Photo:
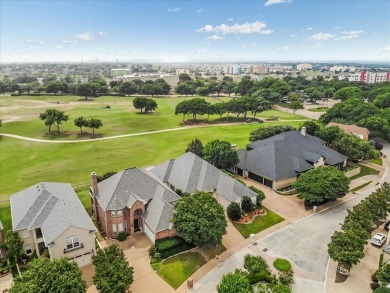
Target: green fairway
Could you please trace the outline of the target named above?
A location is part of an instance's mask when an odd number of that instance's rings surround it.
[[[158,105],[156,112],[145,114],[141,114],[138,110],[133,108],[133,97],[101,97],[92,99],[84,100],[74,96],[41,96],[37,97],[25,96],[19,97],[0,97],[0,116],[6,121],[12,120],[12,122],[4,123],[2,127],[1,132],[36,138],[45,139],[75,140],[81,138],[89,138],[90,135],[80,133],[80,129],[74,125],[74,120],[79,117],[100,119],[103,123],[103,127],[95,131],[99,136],[111,136],[168,129],[179,127],[182,123],[183,116],[174,114],[177,103],[186,99],[182,97],[156,98]],[[70,119],[60,126],[61,134],[50,134],[43,121],[38,118],[40,113],[44,112],[45,110],[54,107],[66,112]],[[304,117],[274,110],[269,110],[258,115],[259,117],[266,118],[273,116],[279,116],[281,120],[300,120],[305,119]],[[215,122],[220,117],[212,114],[209,118],[210,122]],[[197,119],[206,121],[208,115],[199,115]],[[213,103],[220,102],[212,98],[205,98],[208,102]],[[226,123],[226,114],[220,122]],[[234,115],[230,114],[231,118],[229,122],[233,122]],[[85,129],[82,131],[91,133],[91,129]],[[52,132],[57,130],[52,126]],[[189,119],[191,115],[187,115],[186,119]],[[110,108],[104,108],[108,105]]]

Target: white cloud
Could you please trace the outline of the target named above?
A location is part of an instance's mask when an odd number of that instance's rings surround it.
[[[76,34],[75,37],[81,40],[86,41],[91,41],[96,39],[96,38],[92,33],[88,32],[83,32],[85,33]]]
[[[210,40],[220,40],[224,39],[224,38],[217,35],[213,35],[207,38]]]
[[[227,21],[230,22],[234,21],[234,18],[228,18]]]
[[[31,45],[35,45],[40,46],[38,45],[43,45],[46,43],[43,41],[37,41],[29,40],[25,40],[24,43]]]
[[[64,44],[69,45],[77,44],[77,41],[67,40],[64,40],[60,43]]]
[[[305,30],[309,31],[313,29],[312,27],[305,28],[307,29]]]
[[[295,34],[291,34],[291,37],[295,37]]]
[[[62,49],[63,47],[61,45],[57,45],[56,48],[58,49]]]
[[[246,44],[242,44],[242,46],[240,47],[245,48],[246,46]]]
[[[333,35],[329,33],[317,33],[319,34],[312,35],[310,38],[310,39],[318,41],[323,41],[331,39],[336,37],[334,36],[336,35]]]
[[[276,4],[285,3],[289,3],[293,1],[291,0],[267,0],[265,4],[263,5],[267,7],[268,6],[270,6]]]
[[[198,49],[197,52],[197,54],[204,54],[208,52],[208,50],[206,49]]]
[[[386,46],[380,49],[379,52],[382,53],[390,53],[390,45],[389,45],[387,46]]]
[[[195,12],[198,13],[202,13],[203,11],[203,9],[199,9]]]
[[[178,12],[182,9],[180,8],[169,8],[168,7],[167,12]]]
[[[353,39],[359,37],[360,34],[364,32],[361,30],[357,30],[359,31],[345,31],[341,32],[341,36],[340,36],[334,39],[337,40],[348,40]]]
[[[290,49],[290,47],[286,46],[282,47],[276,48],[278,50],[285,51],[289,51]]]
[[[102,31],[100,31],[98,32],[99,36],[103,38],[107,36],[107,34]]]
[[[252,43],[253,48],[255,45],[256,47],[256,43]]]
[[[264,34],[268,34],[272,33],[272,30],[263,30],[266,26],[267,25],[263,22],[257,21],[251,23],[247,22],[242,24],[235,24],[230,26],[225,24],[222,24],[218,26],[206,25],[199,29],[195,31],[197,32],[213,32],[223,34],[250,34],[255,33]]]

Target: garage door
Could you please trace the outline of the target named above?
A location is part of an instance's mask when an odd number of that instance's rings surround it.
[[[155,235],[150,229],[144,221],[144,231],[145,233],[152,242],[155,243]]]
[[[77,263],[79,267],[82,267],[88,265],[92,263],[92,254],[93,253],[89,252],[71,259]]]

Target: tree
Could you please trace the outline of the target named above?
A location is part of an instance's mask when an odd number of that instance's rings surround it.
[[[350,181],[343,172],[338,170],[332,166],[323,166],[313,169],[301,174],[297,181],[292,184],[298,193],[298,197],[310,203],[321,203],[328,200],[333,200],[342,197],[346,195],[349,189],[349,185]]]
[[[178,94],[187,96],[188,95],[192,95],[196,93],[196,88],[192,83],[188,82],[181,82],[183,83],[179,83],[176,88],[176,93]]]
[[[294,116],[296,112],[299,109],[304,109],[303,104],[299,101],[301,100],[295,100],[291,102],[288,107],[290,109],[292,109]]]
[[[230,203],[227,209],[227,214],[230,219],[234,221],[238,221],[240,219],[241,215],[241,209],[239,204],[235,202],[231,202],[233,203]]]
[[[342,231],[336,231],[332,237],[331,236],[331,241],[328,245],[328,251],[329,255],[332,259],[348,266],[351,266],[360,262],[360,261],[364,256],[364,247],[366,240],[360,238],[351,231],[348,230],[344,232]]]
[[[16,263],[18,258],[20,258],[23,253],[23,249],[24,245],[23,241],[20,236],[18,232],[10,230],[6,232],[6,234],[4,242],[4,245],[7,250],[7,255],[8,259],[11,264],[15,264]]]
[[[157,102],[153,99],[147,99],[145,109],[145,113],[150,112],[148,111],[153,111],[158,107]]]
[[[211,194],[204,192],[197,192],[189,196],[182,197],[175,205],[172,221],[177,232],[177,235],[183,238],[184,240],[197,246],[216,245],[220,243],[224,234],[226,234],[227,221],[226,221],[223,208]]]
[[[77,88],[77,94],[80,96],[84,96],[87,101],[88,96],[91,96],[93,94],[93,90],[90,84],[82,83]]]
[[[197,138],[196,138],[190,142],[187,146],[186,151],[185,149],[186,154],[187,152],[191,152],[195,154],[200,157],[203,157],[203,145],[201,141]]]
[[[254,82],[251,78],[250,76],[244,76],[238,84],[236,88],[235,92],[241,95],[242,96],[246,95],[250,88],[252,88],[254,84]]]
[[[88,124],[88,120],[81,116],[79,117],[74,120],[75,126],[79,127],[80,128],[80,132],[83,133],[82,131],[82,127],[88,127],[89,123]]]
[[[53,81],[49,83],[48,83],[46,88],[46,92],[50,93],[54,93],[56,95],[60,91],[62,95],[62,92],[66,91],[67,87],[67,85],[66,84],[59,81]]]
[[[360,99],[362,97],[363,93],[359,87],[355,86],[350,86],[352,87],[345,87],[338,90],[334,93],[334,99],[339,99],[343,101],[350,99],[358,98]]]
[[[241,207],[244,211],[249,212],[254,210],[254,205],[250,197],[248,196],[244,196],[241,203]]]
[[[93,278],[93,282],[98,290],[103,293],[123,293],[127,291],[130,286],[133,282],[133,267],[131,267],[126,259],[122,250],[118,245],[112,245],[97,251],[96,255],[92,257],[95,268],[95,274]]]
[[[390,284],[390,264],[386,264],[379,268],[377,275],[378,280],[381,285],[382,286],[386,286],[389,282]]]
[[[93,133],[92,133],[94,136],[94,130],[97,129],[98,129],[103,126],[102,121],[100,119],[96,119],[92,118],[88,121],[88,127],[92,129]]]
[[[69,116],[65,115],[65,111],[60,111],[56,109],[47,109],[44,113],[40,113],[40,119],[44,121],[45,125],[49,127],[49,132],[51,132],[51,126],[56,126],[57,128],[58,133],[60,133],[60,128],[59,128],[62,123],[63,122],[68,120]]]
[[[305,121],[301,127],[299,128],[302,129],[302,127],[306,127],[306,133],[314,136],[319,129],[320,131],[320,125],[313,121]]]
[[[204,159],[216,167],[222,169],[227,169],[238,163],[239,161],[237,153],[234,149],[231,148],[231,144],[226,141],[214,140],[205,145],[204,151]]]
[[[238,270],[234,272],[228,273],[223,276],[220,282],[217,286],[217,292],[220,293],[250,293],[254,292],[247,278],[244,273]]]
[[[288,125],[274,125],[276,126],[262,127],[261,127],[257,129],[250,132],[250,136],[249,140],[253,142],[258,140],[262,140],[287,131],[291,131],[296,130],[296,128],[292,126]]]
[[[137,93],[139,90],[138,86],[133,82],[122,82],[124,83],[120,84],[118,88],[120,93],[122,93],[126,95],[131,95]]]
[[[181,73],[179,76],[179,83],[191,81],[192,79],[189,75],[185,73]]]
[[[265,270],[268,271],[269,269],[268,263],[267,263],[265,259],[260,256],[247,254],[244,258],[244,267],[249,273],[250,274],[257,274]]]
[[[147,101],[148,99],[144,97],[138,97],[133,100],[133,104],[134,108],[139,109],[140,109],[141,113],[143,113],[143,108],[145,108],[147,104]]]
[[[26,270],[21,277],[14,278],[14,283],[10,291],[12,293],[24,293],[37,292],[41,293],[62,292],[86,292],[86,283],[82,278],[82,274],[76,263],[72,261],[69,261],[65,258],[52,260],[45,258],[39,258],[31,261],[28,265]]]

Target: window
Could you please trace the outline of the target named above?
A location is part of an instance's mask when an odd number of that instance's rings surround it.
[[[116,217],[116,211],[111,211],[111,217]]]
[[[114,237],[117,233],[117,228],[116,224],[112,224],[112,230]]]
[[[120,232],[124,231],[124,228],[123,223],[118,223],[118,232]]]
[[[28,246],[25,246],[25,251],[26,255],[31,255],[33,251],[31,246],[30,245],[26,245]]]
[[[123,215],[123,211],[121,210],[117,210],[119,211],[111,211],[111,217],[119,217]]]
[[[79,240],[79,236],[73,236],[66,239],[66,247],[67,249],[71,249],[79,246],[80,244]]]

